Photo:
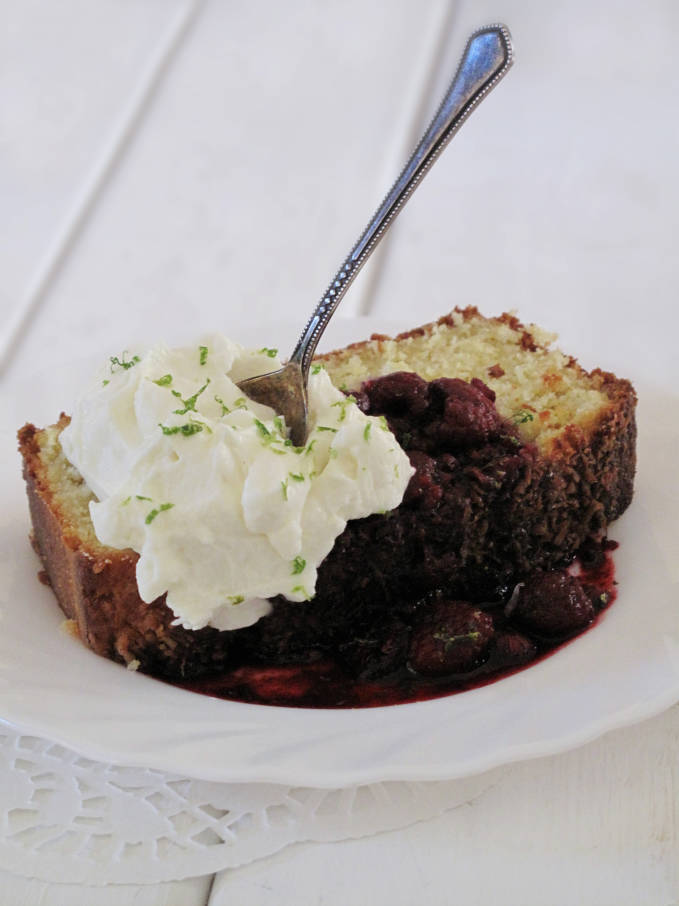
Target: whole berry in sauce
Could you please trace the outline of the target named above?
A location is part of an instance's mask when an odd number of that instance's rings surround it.
[[[416,627],[411,638],[408,661],[412,670],[425,676],[442,676],[470,671],[483,660],[493,635],[493,622],[490,616],[466,602],[442,600],[436,603],[421,625]]]
[[[512,615],[512,620],[534,633],[548,638],[565,637],[584,627],[594,619],[595,610],[579,579],[562,569],[548,572],[536,571],[528,577],[519,592],[517,603]]]

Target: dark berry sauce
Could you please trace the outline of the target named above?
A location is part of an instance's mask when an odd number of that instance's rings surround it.
[[[569,569],[535,572],[502,600],[476,606],[466,602],[447,601],[441,594],[434,596],[430,614],[411,635],[406,659],[399,668],[377,679],[361,679],[336,660],[323,659],[311,664],[271,666],[245,665],[219,675],[179,684],[182,688],[222,699],[269,705],[311,708],[359,708],[400,704],[442,697],[486,685],[539,662],[592,626],[617,596],[612,552],[618,544],[608,541],[581,552]],[[368,651],[372,658],[382,652]]]
[[[181,683],[184,688],[226,699],[282,706],[332,708],[388,705],[439,697],[489,683],[541,659],[593,624],[615,595],[611,544],[601,541],[607,523],[618,514],[614,505],[595,499],[577,467],[562,461],[557,469],[521,436],[517,425],[534,415],[522,410],[507,420],[496,410],[494,392],[480,380],[438,379],[428,382],[413,373],[399,372],[366,381],[354,397],[362,412],[384,418],[409,458],[414,471],[400,506],[389,513],[350,522],[320,566],[315,599],[308,607],[276,597],[270,615],[219,640],[226,645],[227,672]]]

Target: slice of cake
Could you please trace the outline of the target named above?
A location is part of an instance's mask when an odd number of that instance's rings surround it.
[[[332,660],[351,675],[384,676],[403,666],[417,673],[464,673],[481,664],[498,645],[525,646],[517,661],[528,660],[534,636],[564,637],[592,621],[592,606],[566,573],[548,573],[569,563],[580,550],[605,541],[607,526],[631,501],[635,463],[635,394],[629,382],[597,370],[590,373],[549,345],[552,338],[508,315],[487,319],[470,307],[392,339],[381,336],[317,358],[336,386],[350,394],[365,414],[383,417],[415,469],[402,502],[394,511],[351,520],[319,567],[315,597],[306,603],[275,596],[271,612],[248,627],[223,632],[211,626],[193,630],[177,625],[163,595],[147,604],[139,596],[135,574],[138,554],[101,545],[95,534],[88,509],[94,495],[65,456],[58,438],[70,420],[64,414],[54,426],[40,430],[28,424],[19,432],[36,548],[60,605],[84,642],[99,654],[155,675],[176,680],[259,666],[311,664]],[[549,616],[541,624],[535,588],[549,589]],[[506,619],[515,620],[522,633],[507,630]],[[431,641],[437,640],[433,667]],[[501,627],[493,614],[502,610]]]

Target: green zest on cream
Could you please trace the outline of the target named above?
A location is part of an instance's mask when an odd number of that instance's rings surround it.
[[[179,434],[186,437],[194,435],[204,430],[204,426],[197,422],[192,422],[177,426],[166,426],[162,424],[159,424],[163,434],[169,436]]]
[[[254,422],[260,435],[265,438],[272,438],[272,433],[261,420],[255,418]]]
[[[346,419],[346,407],[356,403],[354,396],[349,396],[342,400],[339,400],[333,404],[333,407],[340,407],[340,414],[338,420],[341,422]]]
[[[140,358],[138,355],[134,355],[130,361],[126,361],[125,357],[128,353],[124,351],[121,358],[116,357],[118,356],[110,357],[111,371],[113,374],[117,369],[128,370],[140,362]]]
[[[159,507],[151,510],[148,514],[145,519],[145,524],[150,525],[160,513],[170,510],[174,507],[174,503],[162,503]]]
[[[270,600],[279,595],[300,603],[314,599],[319,568],[348,521],[395,509],[401,501],[413,468],[383,421],[364,415],[354,401],[332,385],[326,368],[313,365],[308,384],[311,436],[304,447],[294,447],[281,414],[244,396],[236,381],[267,369],[262,364],[276,358],[276,350],[264,347],[247,350],[216,334],[172,350],[161,343],[134,357],[126,353],[107,362],[75,407],[71,422],[59,437],[65,454],[93,491],[90,512],[95,533],[103,545],[137,551],[136,577],[140,598],[149,603],[164,595],[177,624],[193,630],[209,625],[224,631],[249,626],[271,610]]]
[[[240,409],[246,409],[246,402],[244,397],[241,397],[235,400],[230,408],[226,405],[221,397],[215,394],[214,399],[221,407],[221,415],[223,416]]]
[[[302,573],[306,567],[306,560],[299,556],[296,556],[292,562],[292,575],[296,575]]]
[[[172,394],[181,399],[181,400],[185,408],[173,410],[174,414],[182,415],[188,412],[196,412],[196,403],[198,398],[205,390],[210,382],[210,378],[204,383],[202,387],[186,400],[182,398],[180,392],[173,390]]]

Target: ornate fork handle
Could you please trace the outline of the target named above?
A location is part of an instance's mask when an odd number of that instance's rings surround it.
[[[323,332],[349,287],[397,215],[429,169],[469,115],[507,72],[513,61],[511,37],[507,28],[502,25],[493,25],[477,31],[470,37],[453,80],[423,137],[378,209],[331,282],[308,322],[289,361],[300,365],[305,386],[310,365],[317,345]]]

